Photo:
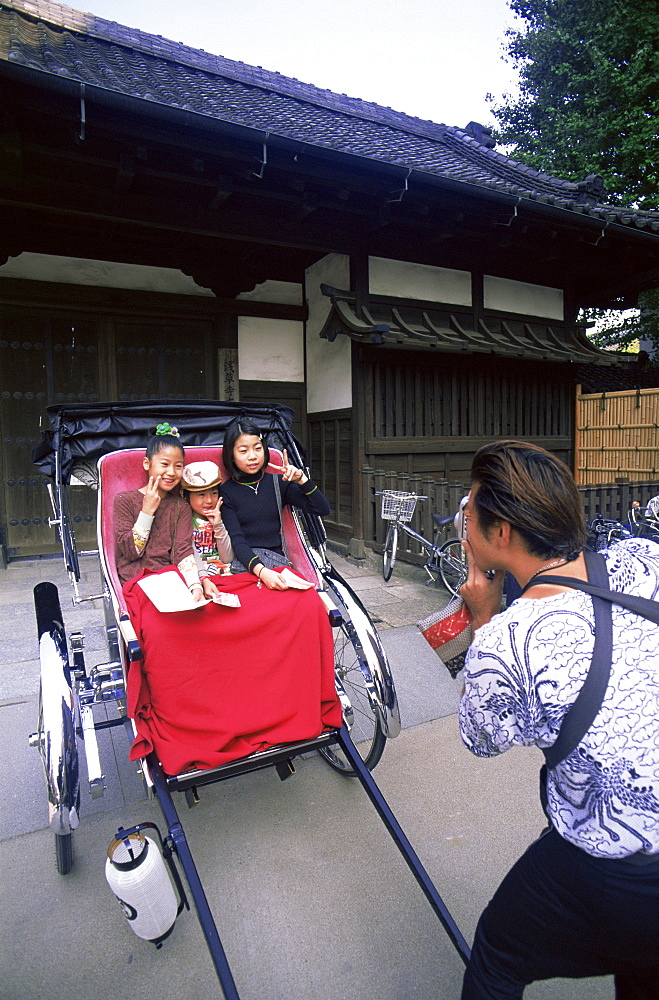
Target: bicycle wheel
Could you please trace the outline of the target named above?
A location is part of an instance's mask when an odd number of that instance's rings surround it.
[[[390,522],[387,531],[383,552],[383,562],[382,571],[385,582],[389,580],[392,574],[395,563],[396,557],[398,533],[398,526],[396,522]]]
[[[467,561],[465,551],[459,538],[453,538],[445,542],[439,549],[439,571],[442,582],[446,589],[454,596],[459,596],[459,589],[467,578]]]
[[[371,770],[376,766],[383,752],[386,740],[380,721],[372,707],[368,695],[365,677],[360,665],[361,656],[359,642],[351,622],[344,620],[339,628],[334,630],[334,650],[335,672],[338,690],[343,689],[350,703],[352,713],[344,711],[344,717],[352,739],[366,766]],[[319,752],[333,768],[347,776],[355,776],[355,772],[339,746],[322,747]]]

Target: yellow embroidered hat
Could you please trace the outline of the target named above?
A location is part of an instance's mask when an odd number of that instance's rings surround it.
[[[202,461],[188,464],[183,471],[181,485],[182,488],[193,492],[199,492],[211,489],[217,487],[221,482],[221,476],[219,468],[216,464],[210,461]]]

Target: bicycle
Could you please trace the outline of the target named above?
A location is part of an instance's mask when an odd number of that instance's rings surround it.
[[[607,549],[615,542],[634,537],[630,525],[597,515],[588,526],[588,546],[597,552]]]
[[[632,508],[628,513],[628,522],[635,537],[641,537],[648,538],[659,542],[659,496],[655,496],[648,503],[644,511],[641,508],[641,504],[637,501],[633,501]]]
[[[607,548],[615,542],[636,537],[649,538],[659,543],[659,497],[654,497],[648,503],[644,511],[639,501],[634,501],[631,508],[628,512],[628,520],[624,523],[598,515],[589,523],[589,546],[597,552]]]
[[[467,578],[467,568],[466,557],[460,537],[453,537],[440,544],[440,537],[449,524],[454,522],[453,514],[442,518],[436,514],[432,515],[435,530],[432,542],[410,527],[409,522],[413,515],[418,500],[428,500],[427,496],[421,496],[414,493],[386,490],[377,492],[382,498],[381,518],[389,522],[383,550],[382,574],[385,581],[390,579],[395,565],[398,542],[399,529],[417,542],[425,552],[427,557],[424,566],[429,578],[425,585],[430,586],[435,584],[440,580],[445,588],[454,596],[458,596],[460,588]],[[462,519],[462,510],[466,497],[460,505],[458,516]]]

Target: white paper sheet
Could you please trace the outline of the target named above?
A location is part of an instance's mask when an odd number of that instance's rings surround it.
[[[147,576],[137,582],[159,611],[164,612],[176,612],[197,609],[210,602],[206,599],[196,602],[187,586],[178,574],[172,570],[162,574]]]
[[[312,588],[313,584],[301,578],[291,571],[288,567],[284,567],[280,572],[280,575],[284,578],[291,589],[297,589],[304,590]]]
[[[231,607],[241,607],[240,601],[237,595],[222,592],[211,600],[206,599],[195,601],[190,591],[178,574],[172,570],[158,575],[148,576],[137,582],[159,611],[164,612],[176,612],[200,608],[210,603]]]

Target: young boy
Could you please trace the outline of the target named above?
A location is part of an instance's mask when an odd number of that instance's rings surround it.
[[[194,552],[199,562],[200,576],[211,575],[218,575],[228,572],[233,556],[231,542],[226,528],[223,523],[220,511],[222,501],[219,495],[219,487],[221,480],[220,470],[215,463],[208,461],[191,463],[184,468],[181,483],[181,491],[192,507]]]

